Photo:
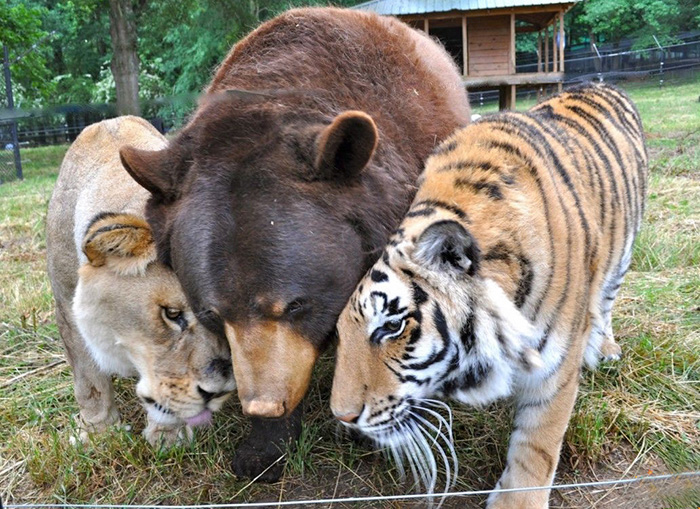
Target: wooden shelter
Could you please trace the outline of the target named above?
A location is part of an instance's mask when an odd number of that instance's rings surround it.
[[[462,71],[465,86],[471,91],[499,88],[499,105],[502,110],[515,108],[516,86],[536,86],[557,85],[561,91],[564,75],[564,48],[565,44],[564,15],[578,0],[372,0],[353,7],[360,10],[372,11],[382,15],[392,15],[440,40],[455,59]],[[538,59],[536,72],[517,73],[515,62],[517,33],[538,32]]]

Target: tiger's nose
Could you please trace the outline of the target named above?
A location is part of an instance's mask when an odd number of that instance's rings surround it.
[[[334,415],[337,419],[346,423],[356,423],[358,419],[360,414],[352,412],[348,413],[347,413],[340,415]]]

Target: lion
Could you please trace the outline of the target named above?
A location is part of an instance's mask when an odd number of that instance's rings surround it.
[[[165,147],[165,138],[144,119],[126,116],[91,125],[78,136],[63,160],[47,213],[47,252],[48,272],[55,299],[57,325],[73,372],[75,396],[79,407],[79,427],[82,440],[91,432],[99,432],[121,421],[115,404],[112,374],[124,377],[138,376],[136,392],[147,413],[146,439],[153,445],[168,446],[193,438],[192,427],[209,423],[213,412],[219,409],[235,388],[228,346],[225,340],[203,327],[196,318],[173,271],[158,261],[150,227],[144,218],[144,210],[149,194],[124,171],[119,158],[119,147],[127,144],[153,150]]]

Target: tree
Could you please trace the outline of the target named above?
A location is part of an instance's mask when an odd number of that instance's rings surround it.
[[[109,0],[110,14],[110,31],[113,53],[112,57],[111,68],[115,83],[117,104],[117,114],[122,115],[131,114],[140,116],[139,91],[139,59],[137,51],[137,42],[135,21],[131,0]]]
[[[47,67],[47,57],[50,47],[47,39],[49,35],[42,27],[43,8],[11,3],[0,9],[0,52],[2,52],[2,45],[6,45],[9,51],[14,94],[15,98],[15,106],[22,107],[37,106],[39,102],[50,97],[53,88],[49,77],[50,73]],[[4,106],[6,92],[4,79],[0,79],[0,107]]]
[[[680,31],[700,28],[700,4],[695,0],[589,0],[582,3],[577,21],[588,27],[595,36],[616,44],[624,38],[636,39],[634,47],[639,48],[653,47],[655,43],[654,36],[663,44],[670,43]]]

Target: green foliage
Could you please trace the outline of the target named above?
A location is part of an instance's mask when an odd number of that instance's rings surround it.
[[[47,67],[47,59],[49,55],[48,46],[40,43],[49,35],[42,27],[42,17],[46,12],[44,8],[12,2],[0,9],[0,43],[8,47],[16,106],[33,105],[40,99],[48,99],[53,89],[49,71]],[[4,79],[0,84],[0,97],[4,98],[6,94]]]
[[[635,48],[646,48],[655,46],[654,35],[662,45],[672,42],[678,32],[700,28],[700,4],[695,0],[589,0],[582,3],[577,15],[572,21],[587,28],[599,38],[615,43],[624,38],[635,38]]]

